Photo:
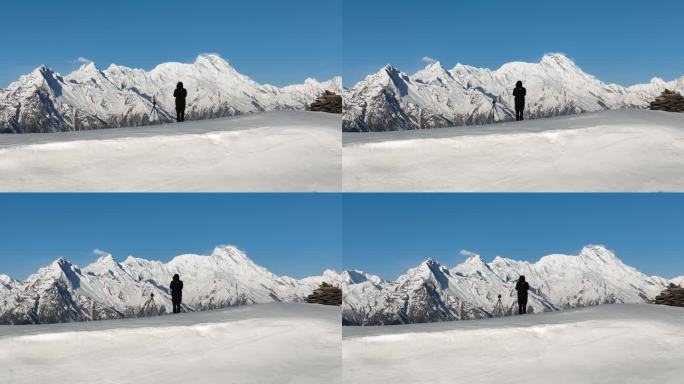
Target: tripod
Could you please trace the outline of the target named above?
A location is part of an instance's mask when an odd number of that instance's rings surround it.
[[[149,120],[153,122],[153,118],[156,114],[156,120],[160,122],[158,123],[162,123],[161,114],[160,116],[159,110],[157,106],[156,100],[153,96],[152,103],[152,107]]]
[[[496,123],[496,118],[500,121],[502,120],[498,110],[497,109],[497,102],[496,100],[492,100],[492,107],[490,111],[487,119],[487,123]]]
[[[500,293],[498,296],[498,300],[496,304],[492,313],[492,317],[503,317],[505,313],[504,312],[504,308],[502,304],[501,297]]]

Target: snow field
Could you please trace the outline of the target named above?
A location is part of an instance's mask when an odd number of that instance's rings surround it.
[[[0,137],[0,191],[258,191],[262,192],[293,191],[339,191],[341,175],[340,120],[338,115],[316,113],[279,111],[241,117],[198,121],[153,127],[122,128],[82,132],[24,135],[18,137]]]
[[[680,383],[684,370],[681,362],[684,356],[684,309],[645,304],[635,305],[622,304],[592,307],[574,311],[548,313],[497,319],[382,327],[345,327],[343,342],[343,382],[359,384],[368,383],[509,383]]]
[[[436,129],[422,132],[418,131],[343,135],[343,190],[348,191],[454,191],[505,192],[534,191],[540,192],[563,191],[678,191],[684,188],[684,115],[661,112],[641,111],[611,111],[575,116],[482,126]]]
[[[266,304],[240,307],[222,310],[138,319],[65,324],[45,326],[0,327],[0,383],[28,383],[204,383],[340,383],[340,343],[339,308],[304,304]]]

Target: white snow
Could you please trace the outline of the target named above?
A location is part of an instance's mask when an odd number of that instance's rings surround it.
[[[343,382],[356,384],[373,383],[418,383],[427,384],[450,383],[577,383],[662,383],[681,383],[684,375],[684,309],[646,304],[632,305],[618,304],[593,307],[573,311],[548,313],[497,319],[380,327],[343,327]]]
[[[343,191],[499,191],[503,192],[516,191],[682,191],[684,185],[684,115],[664,112],[619,110],[501,124],[399,132],[347,133],[343,134]]]
[[[139,319],[119,320],[39,326],[0,326],[0,382],[17,384],[52,383],[88,384],[95,383],[156,383],[238,383],[242,384],[289,383],[340,383],[341,343],[338,307],[303,304],[271,304],[246,306],[222,310]]]
[[[165,125],[72,132],[0,136],[0,191],[241,191],[280,192],[339,191],[341,180],[340,115],[311,112],[279,111],[254,114],[233,118],[224,118]]]

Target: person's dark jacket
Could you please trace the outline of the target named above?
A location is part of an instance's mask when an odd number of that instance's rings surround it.
[[[182,296],[183,283],[181,280],[177,279],[174,278],[170,284],[170,289],[172,298],[181,298]]]
[[[526,281],[522,280],[522,281],[519,280],[516,285],[517,294],[519,298],[524,298],[526,299],[528,295],[529,285]]]
[[[177,109],[184,109],[185,107],[187,94],[187,90],[180,85],[174,90],[174,94],[176,106]]]
[[[515,104],[519,106],[524,105],[525,101],[526,92],[526,88],[525,88],[521,86],[514,88],[513,94],[514,96]]]

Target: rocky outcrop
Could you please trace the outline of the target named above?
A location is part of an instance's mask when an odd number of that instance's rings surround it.
[[[341,114],[342,112],[342,97],[330,91],[326,91],[318,97],[315,101],[310,104],[309,109],[311,111],[316,111]]]
[[[670,284],[660,295],[656,296],[654,302],[655,304],[675,306],[684,307],[684,288],[674,284]]]
[[[307,297],[306,302],[318,304],[329,305],[341,306],[342,302],[342,291],[340,288],[327,283],[323,282],[320,287],[314,290],[312,294]]]
[[[649,108],[652,110],[658,110],[670,112],[684,112],[684,96],[677,92],[665,89],[661,95],[657,97],[654,101],[650,103]]]

